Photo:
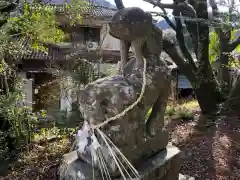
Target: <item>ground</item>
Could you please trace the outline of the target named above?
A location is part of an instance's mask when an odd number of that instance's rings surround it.
[[[195,177],[196,180],[240,180],[240,119],[235,117],[222,117],[221,119],[212,119],[198,114],[200,114],[196,107],[196,103],[193,102],[176,107],[181,109],[182,113],[176,113],[177,110],[167,112],[172,116],[167,118],[166,128],[170,131],[170,142],[180,148],[182,154],[181,173]],[[13,180],[11,179],[20,180],[56,180],[56,171],[62,154],[68,151],[70,143],[66,137],[61,140],[58,139],[51,142],[31,145],[29,148],[22,153],[21,160],[14,164],[12,169],[10,169],[8,176],[0,178],[0,180]],[[194,118],[188,118],[191,117],[188,112],[185,116],[182,109],[190,109]],[[213,123],[213,121],[218,123]]]
[[[167,127],[171,133],[170,141],[175,145],[181,149],[182,153],[182,160],[180,173],[185,174],[195,177],[196,180],[239,180],[240,178],[240,119],[235,117],[229,118],[224,118],[220,123],[216,129],[213,123],[208,125],[210,126],[200,125],[208,118],[201,116],[199,121],[196,117],[195,121],[188,121],[188,122],[179,120],[171,121]]]

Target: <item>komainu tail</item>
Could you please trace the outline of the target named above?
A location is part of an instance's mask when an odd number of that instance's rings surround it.
[[[122,0],[114,0],[116,5],[118,9],[124,9],[125,8],[123,4]]]

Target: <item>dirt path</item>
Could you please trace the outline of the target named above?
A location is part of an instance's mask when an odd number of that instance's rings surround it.
[[[183,122],[179,120],[172,121],[167,127],[171,133],[171,137],[170,141],[175,145],[179,147],[182,151],[182,158],[181,173],[193,176],[197,180],[240,180],[240,118],[225,118],[217,127],[211,126],[208,127],[200,125],[207,119],[202,117],[201,117],[199,121],[191,122]]]

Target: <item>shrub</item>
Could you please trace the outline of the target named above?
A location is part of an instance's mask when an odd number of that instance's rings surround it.
[[[8,148],[8,150],[13,150],[17,146],[18,146],[20,142],[24,142],[25,143],[30,141],[33,136],[35,132],[38,118],[39,115],[44,116],[45,111],[42,111],[36,114],[31,112],[31,108],[23,105],[22,103],[23,101],[23,95],[21,87],[21,81],[17,82],[16,81],[16,85],[11,92],[9,92],[0,95],[0,131],[5,134],[3,135],[5,136],[1,136],[1,140],[5,140],[7,144]]]
[[[174,115],[176,111],[175,107],[171,106],[167,106],[165,113],[165,115],[172,116]]]
[[[0,131],[0,161],[4,160],[5,159],[6,159],[8,152],[8,148],[7,137],[6,133],[5,133],[2,131]]]
[[[183,120],[193,120],[194,116],[193,112],[189,110],[188,109],[183,107],[184,108],[180,108],[177,110],[177,114],[179,117],[180,118]]]

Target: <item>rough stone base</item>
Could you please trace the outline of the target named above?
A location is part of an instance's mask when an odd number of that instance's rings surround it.
[[[179,180],[194,180],[196,179],[187,175],[185,175],[179,174]]]
[[[160,152],[154,156],[137,168],[140,174],[140,180],[179,180],[180,160],[180,151],[177,147],[170,145],[168,145],[164,151]]]
[[[180,180],[185,176],[179,176],[180,164],[180,151],[177,147],[170,145],[168,145],[165,150],[163,150],[147,160],[147,161],[143,163],[136,167],[136,168],[140,174],[140,179],[135,179],[138,180]],[[89,165],[79,160],[74,161],[76,162],[71,163],[64,178],[61,178],[61,180],[92,180],[92,167]],[[95,174],[96,172],[95,180],[101,180],[101,174],[96,169]],[[111,178],[114,180],[122,180],[122,178]],[[188,180],[188,177],[187,179],[183,179],[184,180]]]

